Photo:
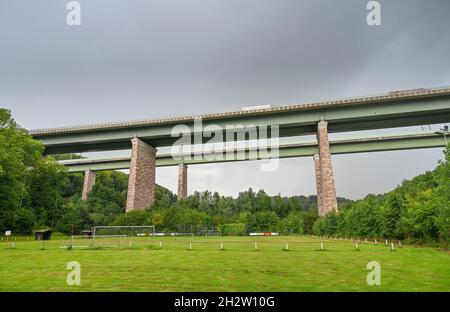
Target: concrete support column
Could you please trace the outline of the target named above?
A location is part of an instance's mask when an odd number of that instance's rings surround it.
[[[84,181],[82,195],[82,200],[87,200],[88,195],[92,189],[94,185],[96,180],[96,176],[95,172],[88,169],[88,170],[85,171]]]
[[[154,203],[155,197],[155,163],[156,149],[137,138],[131,139],[132,145],[132,150],[131,161],[128,185],[128,189],[126,207],[126,212],[137,210],[142,210],[150,207]]]
[[[320,121],[318,124],[317,137],[319,149],[320,173],[320,185],[321,189],[320,196],[320,200],[319,215],[322,216],[332,211],[338,211],[335,186],[330,149],[329,145],[327,123],[326,121]]]
[[[324,214],[322,200],[322,179],[321,174],[320,159],[319,154],[315,154],[313,157],[314,163],[316,180],[317,200],[318,214],[319,216],[323,216]]]
[[[179,164],[178,184],[178,190],[177,195],[178,199],[183,199],[187,197],[187,169],[188,167],[184,164]]]

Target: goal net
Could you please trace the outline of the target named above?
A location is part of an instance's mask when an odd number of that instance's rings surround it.
[[[216,230],[201,230],[200,233],[200,235],[205,236],[220,236],[220,231]]]
[[[133,241],[139,242],[146,238],[149,239],[155,235],[155,226],[151,225],[146,226],[96,226],[92,228],[92,233],[85,235],[73,235],[63,242],[60,248],[79,248],[112,247],[131,246]]]
[[[146,226],[94,226],[92,234],[92,239],[95,240],[103,238],[108,238],[120,236],[127,238],[125,239],[137,238],[150,237],[154,236],[155,232],[155,226],[151,225]]]
[[[127,235],[98,235],[94,241],[94,236],[71,235],[68,239],[63,241],[61,248],[83,248],[106,247],[112,247],[127,246]]]

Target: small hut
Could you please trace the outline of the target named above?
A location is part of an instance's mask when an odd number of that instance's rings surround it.
[[[36,230],[35,233],[35,240],[51,240],[52,230],[48,229],[42,229],[40,230]]]

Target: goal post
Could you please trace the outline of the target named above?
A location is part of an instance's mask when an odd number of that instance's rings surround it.
[[[93,248],[131,246],[132,242],[129,240],[135,237],[138,242],[140,240],[136,238],[152,238],[155,234],[155,225],[147,225],[143,226],[93,226],[92,231],[85,231],[90,234],[84,235],[71,235],[68,240],[64,241],[60,248]]]

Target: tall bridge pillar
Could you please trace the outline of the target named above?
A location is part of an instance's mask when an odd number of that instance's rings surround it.
[[[145,209],[149,207],[154,203],[155,197],[155,163],[156,149],[137,138],[131,139],[132,145],[132,150],[131,161],[128,185],[128,189],[126,207],[126,212]]]
[[[330,150],[328,137],[327,122],[321,120],[318,124],[317,136],[319,151],[318,157],[317,156],[315,156],[315,161],[318,158],[318,163],[316,165],[316,181],[317,188],[321,190],[317,192],[319,216],[323,216],[332,211],[338,211],[335,184],[333,172],[331,155]],[[317,170],[318,165],[321,167]]]
[[[315,154],[313,157],[315,170],[316,180],[317,200],[318,214],[319,216],[323,216],[324,214],[322,200],[322,180],[321,175],[320,158],[319,154]]]
[[[188,167],[184,164],[179,164],[178,184],[178,190],[177,195],[178,199],[183,199],[187,197],[187,169]]]
[[[96,176],[95,172],[88,169],[88,170],[85,171],[84,181],[82,195],[82,199],[83,201],[87,200],[88,195],[92,189],[94,185],[96,180]]]

